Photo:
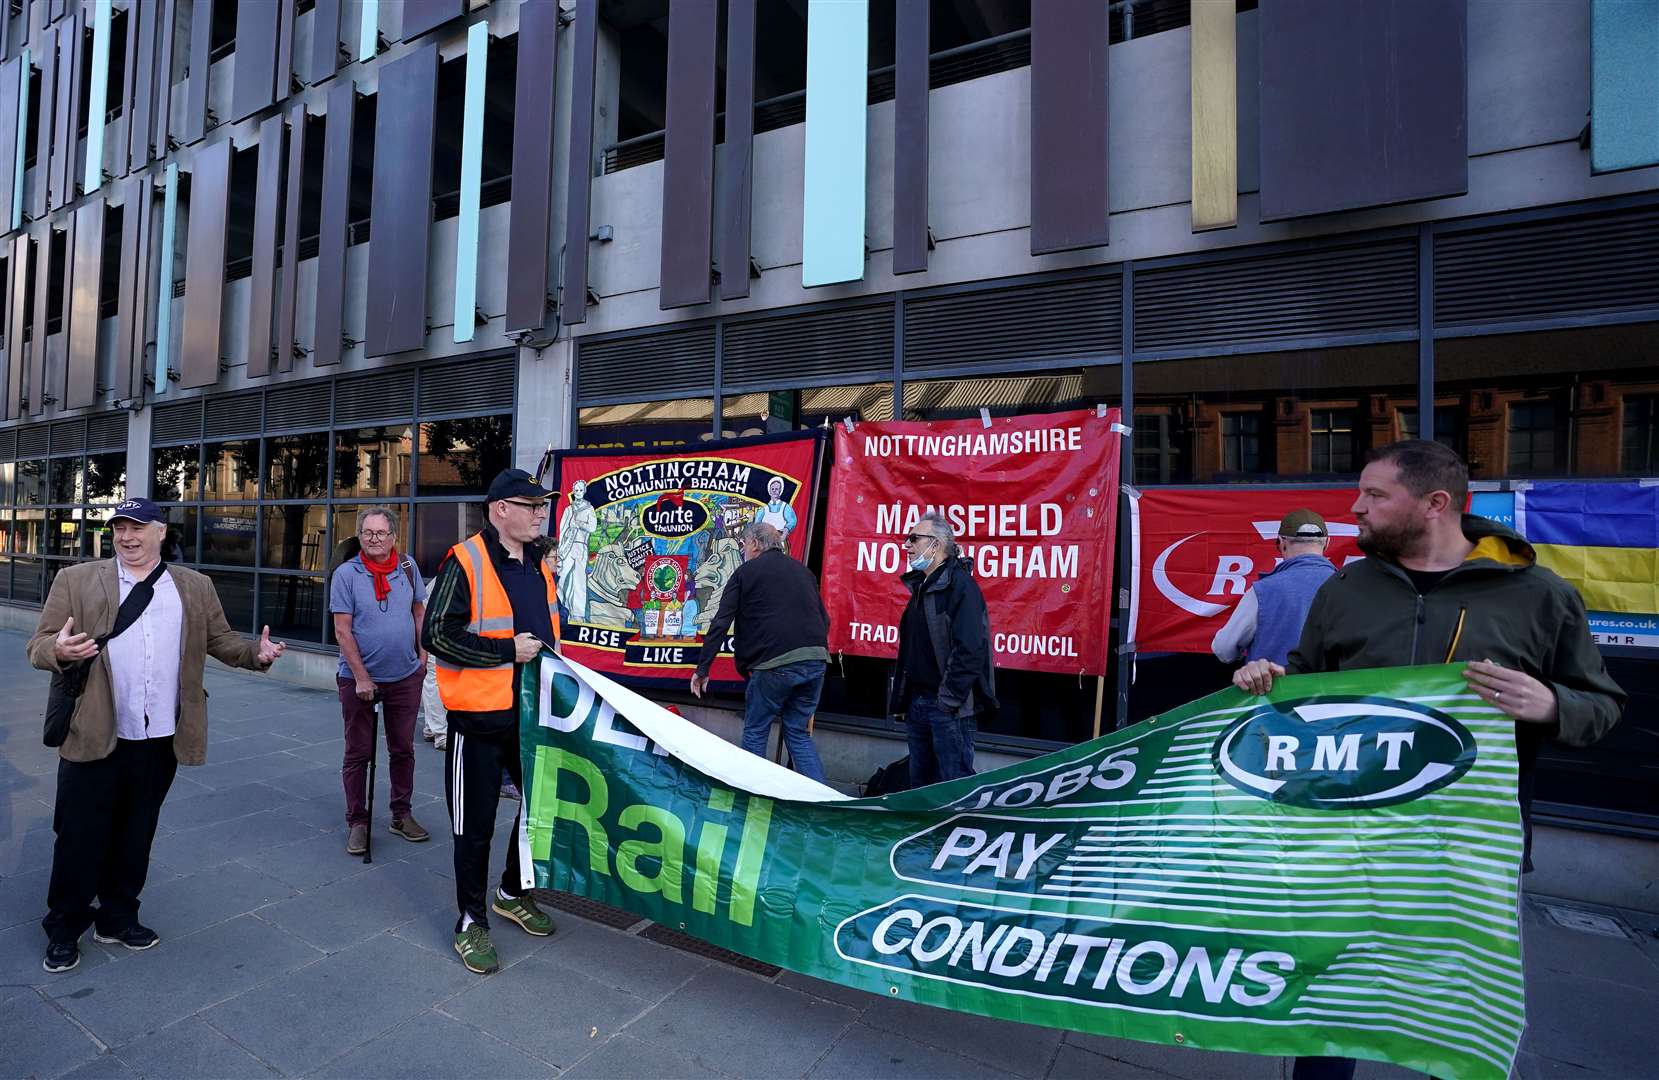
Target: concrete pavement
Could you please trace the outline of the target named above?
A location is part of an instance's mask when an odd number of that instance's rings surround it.
[[[554,910],[560,931],[550,939],[532,939],[508,924],[495,930],[504,970],[486,979],[465,972],[451,948],[454,899],[441,789],[441,754],[418,742],[415,812],[435,837],[413,845],[386,831],[387,776],[381,755],[373,865],[346,855],[339,768],[343,746],[337,701],[330,695],[246,674],[210,671],[210,764],[181,771],[164,809],[141,918],[163,937],[159,947],[137,954],[83,940],[81,967],[62,976],[43,973],[41,918],[51,857],[56,755],[38,743],[47,677],[25,666],[22,634],[0,631],[0,684],[12,687],[0,735],[0,1077],[948,1077],[1267,1079],[1289,1074],[1281,1060],[1167,1048],[991,1020],[904,1003],[788,973],[756,972],[689,950],[654,925],[584,904],[587,916]],[[1530,1026],[1517,1071],[1525,1079],[1653,1076],[1652,1025],[1659,1010],[1659,926],[1654,917],[1529,898],[1526,937]],[[1410,1076],[1402,1070],[1361,1064],[1364,1080]],[[517,806],[503,802],[503,828]]]

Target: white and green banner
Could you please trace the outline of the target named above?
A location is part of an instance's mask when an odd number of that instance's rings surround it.
[[[1392,1062],[1447,1078],[1506,1078],[1525,1022],[1516,900],[1522,842],[1512,721],[1469,694],[1456,665],[1283,678],[1266,699],[1226,691],[1088,743],[983,775],[880,798],[852,799],[741,750],[604,677],[547,652],[520,686],[527,828],[534,884],[616,905],[742,954],[851,987],[977,1014],[1170,1045],[1275,1055],[1344,1055]]]

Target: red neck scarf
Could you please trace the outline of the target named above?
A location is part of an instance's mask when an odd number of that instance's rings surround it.
[[[389,552],[385,560],[379,562],[372,560],[366,550],[360,551],[359,557],[372,576],[376,600],[383,603],[388,597],[391,590],[391,575],[397,572],[400,562],[398,553],[394,546]]]

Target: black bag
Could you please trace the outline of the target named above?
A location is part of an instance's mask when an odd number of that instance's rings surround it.
[[[875,797],[911,789],[909,774],[908,755],[875,771],[864,786],[863,797]]]
[[[97,655],[54,672],[50,685],[44,722],[43,744],[51,749],[61,746],[67,738],[78,700],[84,690],[91,666],[97,659]],[[109,641],[127,630],[141,616],[153,597],[155,584],[168,565],[163,560],[146,579],[134,585],[120,605],[114,626],[109,634],[95,639],[101,653]]]

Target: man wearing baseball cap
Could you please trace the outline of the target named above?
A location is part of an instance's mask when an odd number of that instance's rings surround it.
[[[467,969],[484,975],[499,969],[498,955],[489,933],[487,908],[537,937],[553,934],[553,921],[536,906],[522,880],[518,843],[508,842],[504,869],[496,889],[489,888],[489,862],[504,767],[514,787],[523,788],[515,690],[520,669],[558,642],[558,602],[555,573],[546,560],[551,545],[543,531],[553,496],[522,469],[507,469],[494,478],[485,497],[486,523],[481,531],[454,545],[440,566],[429,591],[423,634],[425,647],[435,660],[439,690],[448,715],[449,735],[446,750],[446,798],[449,811],[458,907],[454,947]]]
[[[138,911],[160,809],[179,765],[200,765],[206,760],[206,696],[201,683],[207,654],[231,666],[264,672],[283,653],[284,644],[270,642],[268,626],[255,641],[230,628],[211,580],[196,571],[163,563],[160,550],[166,533],[165,512],[148,498],[133,498],[118,504],[111,519],[115,558],[69,565],[56,576],[27,651],[32,666],[53,673],[83,661],[92,661],[59,755],[54,824],[56,838],[43,927],[50,939],[42,966],[49,972],[67,971],[79,964],[79,940],[90,925],[98,941],[140,951],[158,944],[159,934],[138,922]],[[143,608],[121,634],[111,637],[120,607],[137,588],[133,609]]]
[[[1276,543],[1281,561],[1244,594],[1225,626],[1212,639],[1212,653],[1226,663],[1263,659],[1282,665],[1297,642],[1315,594],[1336,569],[1324,554],[1330,539],[1324,518],[1308,508],[1289,512],[1280,523]]]

